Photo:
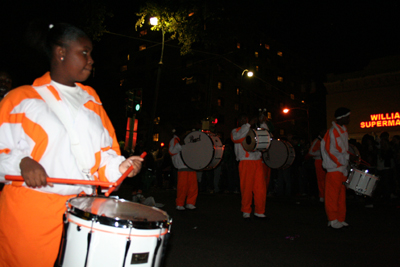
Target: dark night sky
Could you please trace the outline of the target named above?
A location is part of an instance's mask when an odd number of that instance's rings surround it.
[[[355,70],[365,66],[370,58],[395,54],[400,54],[400,44],[397,37],[400,23],[400,9],[397,1],[296,1],[271,1],[263,0],[245,1],[225,1],[230,9],[239,11],[243,15],[250,15],[255,24],[273,37],[285,44],[292,50],[309,59],[316,68],[322,72],[342,72]],[[72,23],[74,19],[66,12],[69,1],[52,0],[54,1],[25,1],[13,1],[8,10],[3,10],[1,18],[0,47],[0,68],[9,68],[14,74],[22,68],[24,64],[23,47],[19,39],[28,20],[38,16],[56,19],[64,18]],[[135,22],[137,17],[131,12],[140,4],[135,1],[130,1],[135,3],[114,6],[111,9],[115,16],[106,20],[109,26],[118,25],[118,21],[122,18],[124,22],[131,20]]]

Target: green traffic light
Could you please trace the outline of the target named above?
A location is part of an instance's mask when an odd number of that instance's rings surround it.
[[[136,104],[135,106],[135,110],[138,111],[140,110],[140,104]]]

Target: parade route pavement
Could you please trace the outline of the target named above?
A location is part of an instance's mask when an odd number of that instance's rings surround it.
[[[328,227],[323,204],[313,197],[299,197],[287,198],[267,197],[266,212],[268,220],[258,220],[252,217],[247,222],[243,219],[240,210],[240,194],[226,193],[220,193],[212,194],[200,193],[197,200],[197,210],[179,211],[175,209],[176,190],[169,190],[152,188],[143,195],[147,197],[152,196],[155,202],[165,204],[161,209],[167,212],[172,219],[171,235],[167,247],[166,255],[163,267],[199,267],[268,266],[272,267],[299,266],[333,267],[340,266],[400,266],[400,203],[398,199],[387,202],[380,201],[372,208],[365,208],[364,198],[350,195],[347,200],[347,216],[346,220],[350,225],[349,229],[339,230],[334,230]],[[127,200],[132,200],[130,187],[123,183],[119,191],[112,194]]]

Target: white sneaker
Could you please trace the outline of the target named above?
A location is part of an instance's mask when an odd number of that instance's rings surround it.
[[[328,226],[332,227],[334,229],[339,229],[343,227],[344,225],[336,219],[337,220],[330,221],[328,222]]]
[[[324,203],[324,198],[320,197],[319,201],[322,203],[323,201]]]
[[[344,227],[348,227],[349,225],[347,222],[343,221],[344,222],[340,222]]]
[[[192,204],[186,204],[185,208],[186,206],[186,208],[191,210],[196,209],[196,208],[197,207]]]
[[[243,218],[246,218],[244,219],[250,218],[250,213],[243,213]]]
[[[263,214],[254,213],[254,215],[260,218],[265,218],[266,216],[267,215]]]
[[[177,211],[178,210],[182,210],[181,211],[186,209],[182,206],[176,206]]]

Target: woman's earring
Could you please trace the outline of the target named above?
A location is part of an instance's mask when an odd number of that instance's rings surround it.
[[[64,57],[59,58],[62,60],[60,61],[64,61]]]

